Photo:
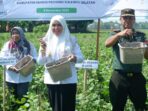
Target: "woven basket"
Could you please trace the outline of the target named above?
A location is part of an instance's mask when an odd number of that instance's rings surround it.
[[[24,76],[27,76],[35,71],[36,66],[34,60],[33,62],[33,57],[28,55],[23,58],[18,62],[17,63],[15,66],[15,67],[18,71],[18,72]]]
[[[53,80],[54,81],[58,81],[66,79],[72,76],[71,68],[70,64],[70,60],[69,62],[68,58],[63,58],[61,59],[60,59],[56,61],[46,64],[45,66],[48,71],[50,75]]]
[[[127,64],[138,64],[143,62],[144,54],[146,46],[143,42],[130,42],[132,43],[128,42],[123,43],[117,44],[119,45],[120,55],[120,59],[122,63]]]

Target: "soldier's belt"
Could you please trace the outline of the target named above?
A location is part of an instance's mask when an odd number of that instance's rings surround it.
[[[116,71],[120,74],[127,77],[133,77],[137,75],[141,74],[141,72],[129,72],[122,70],[114,70]]]

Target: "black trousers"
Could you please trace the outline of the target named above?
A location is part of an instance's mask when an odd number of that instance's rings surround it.
[[[124,109],[128,96],[132,102],[133,103],[136,110],[140,111],[144,111],[146,99],[147,98],[146,87],[146,81],[144,77],[141,73],[137,73],[129,76],[126,75],[126,73],[122,73],[121,71],[113,71],[109,86],[110,98],[113,108],[112,110],[115,111],[124,111]]]
[[[75,111],[76,95],[76,84],[61,84],[57,85],[47,85],[48,89],[49,101],[53,111]]]
[[[27,94],[29,85],[29,82],[21,83],[14,83],[6,82],[6,83],[8,87],[9,93],[12,95],[14,95],[15,99],[21,100],[22,97]],[[19,104],[14,101],[10,100],[10,101],[9,105],[10,103],[9,111],[17,111],[20,106],[24,104]]]
[[[27,94],[29,85],[29,82],[21,83],[14,83],[6,82],[8,87],[9,92],[15,96],[15,98],[20,99],[25,95]]]

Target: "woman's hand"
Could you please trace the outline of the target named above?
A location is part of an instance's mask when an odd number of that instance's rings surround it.
[[[39,39],[40,45],[41,50],[40,50],[42,54],[42,56],[45,56],[46,49],[46,45],[45,40],[44,42],[42,38]]]
[[[12,66],[7,69],[15,72],[18,73],[18,70],[13,66]]]
[[[46,50],[46,45],[45,40],[44,42],[42,38],[39,39],[39,40],[41,48],[41,50],[45,50],[44,51]]]
[[[69,55],[68,58],[69,61],[77,63],[76,62],[77,59],[75,55]]]

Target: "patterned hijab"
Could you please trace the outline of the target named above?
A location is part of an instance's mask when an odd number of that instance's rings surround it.
[[[16,42],[17,41],[15,41],[11,38],[9,41],[9,47],[8,45],[10,52],[11,53],[15,54],[13,55],[17,57],[15,58],[22,59],[20,58],[24,57],[24,55],[26,55],[30,54],[30,45],[28,41],[26,40],[23,29],[19,27],[16,27],[12,28],[10,33],[12,37],[12,34],[15,29],[16,30],[19,32],[20,40]]]
[[[46,40],[47,48],[46,53],[49,57],[50,55],[53,60],[58,59],[59,59],[70,54],[71,54],[72,50],[71,37],[70,32],[68,28],[65,20],[63,16],[59,15],[57,15],[53,17],[52,18],[50,22],[49,28],[44,38],[45,42]],[[62,32],[59,36],[55,35],[52,31],[52,24],[55,22],[53,21],[58,21],[62,26],[63,28]]]

